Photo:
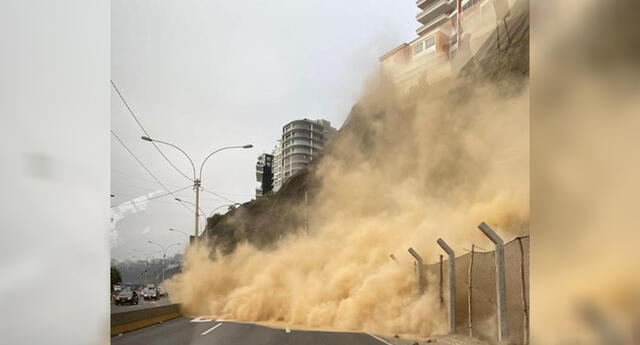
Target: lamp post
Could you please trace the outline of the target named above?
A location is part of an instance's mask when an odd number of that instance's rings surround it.
[[[189,235],[186,233],[182,231],[178,230],[175,229],[170,227],[168,230],[173,232],[177,232],[182,234],[186,236],[187,240],[188,243],[189,240]]]
[[[199,173],[200,174],[196,175],[196,170],[195,165],[189,155],[183,150],[177,146],[173,144],[155,139],[153,139],[147,136],[142,136],[141,139],[146,141],[164,144],[172,147],[178,150],[187,157],[192,167],[194,188],[195,190],[195,241],[198,242],[199,214],[199,195],[201,183],[202,173],[204,165],[209,158],[214,154],[220,151],[228,149],[233,149],[237,148],[248,149],[254,147],[251,144],[235,146],[230,146],[221,148],[214,151],[207,156],[200,165]]]
[[[239,203],[235,203],[233,204],[227,204],[219,206],[213,209],[209,215],[210,218],[213,215],[215,211],[223,207],[232,207],[236,205],[240,205]],[[173,199],[180,202],[185,202],[194,206],[195,206],[195,204],[189,201],[183,200],[177,197]],[[208,232],[206,232],[206,225],[205,223],[205,228],[203,231],[205,235],[205,243],[209,242],[208,241]],[[202,208],[198,208],[198,209],[205,218],[206,221],[206,212],[203,211]],[[171,229],[172,228],[168,229],[171,230]]]
[[[140,253],[144,256],[145,265],[146,265],[144,272],[145,287],[147,283],[147,273],[149,264],[148,261],[149,256],[150,256],[153,254],[161,252],[160,250],[150,251],[152,252],[147,252],[137,249],[134,248],[133,251]]]
[[[196,204],[186,200],[184,200],[180,198],[175,197],[174,200],[181,202],[187,203],[195,207],[197,211],[195,212],[199,211],[201,213],[198,215],[202,215],[205,219],[206,220],[206,213],[198,206]]]
[[[166,246],[164,246],[156,242],[149,240],[148,243],[156,245],[160,247],[163,254],[162,263],[162,280],[164,283],[165,263],[166,255],[166,251],[171,247],[176,245],[180,245],[182,243],[173,243]]]

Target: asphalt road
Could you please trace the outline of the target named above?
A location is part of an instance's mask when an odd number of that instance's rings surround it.
[[[111,306],[111,313],[136,310],[149,308],[166,305],[171,304],[167,296],[163,296],[160,300],[156,301],[146,301],[142,298],[139,299],[139,305],[131,305],[127,304],[123,305],[115,305],[112,301]]]
[[[210,320],[200,321],[196,319],[182,317],[164,323],[152,326],[111,338],[111,343],[115,345],[220,345],[365,345],[391,345],[383,339],[367,333],[304,331],[277,329],[251,324],[228,322],[221,322]]]

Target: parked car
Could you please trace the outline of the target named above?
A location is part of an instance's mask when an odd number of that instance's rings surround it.
[[[145,291],[143,296],[145,300],[158,300],[160,297],[158,290],[154,287],[147,287]]]
[[[116,305],[123,305],[127,303],[130,304],[136,304],[136,306],[139,302],[139,297],[137,292],[133,290],[129,289],[124,289],[119,292],[114,301]]]

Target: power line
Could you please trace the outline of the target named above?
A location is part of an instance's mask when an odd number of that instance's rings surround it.
[[[182,188],[175,190],[171,192],[156,196],[147,198],[148,199],[137,201],[129,201],[116,205],[110,207],[112,208],[117,207],[128,204],[135,204],[139,203],[146,202],[160,198],[171,195],[174,195],[171,193],[175,193],[191,187],[193,185],[189,185]]]
[[[127,146],[116,134],[112,129],[111,133],[126,150],[145,170],[166,192],[175,197],[174,193],[169,190],[140,160]],[[185,203],[180,202],[181,205],[191,211],[191,209],[184,204]]]
[[[148,192],[148,193],[153,192],[157,190],[157,185],[154,181],[153,183],[154,187],[152,188],[133,184],[125,183],[121,181],[112,181],[111,184],[112,188],[112,192],[116,192],[117,195],[124,194],[122,193],[117,192],[118,187],[122,187],[127,189],[129,188],[133,188],[137,190],[140,190]],[[170,187],[171,185],[166,184]]]
[[[122,183],[118,180],[126,176],[127,180],[131,179],[135,179],[144,182],[156,184],[156,182],[150,179],[145,178],[138,176],[126,173],[116,170],[112,169],[111,171],[112,175],[112,181],[115,177],[117,183]],[[168,183],[166,183],[166,185],[171,187],[178,188],[182,186],[174,184]],[[119,176],[115,176],[112,174],[115,174]]]
[[[237,203],[237,202],[233,200],[216,193],[208,190],[204,188],[202,188],[202,190],[218,197],[222,199],[233,203]]]
[[[121,93],[115,84],[113,80],[111,80],[111,83],[116,92],[136,122],[145,134],[148,137],[152,137],[145,129]],[[154,141],[151,142],[156,149],[162,156],[173,168],[190,181],[193,181],[193,179],[185,174],[172,163],[169,159],[161,150]]]
[[[141,181],[153,183],[155,184],[157,182],[137,176],[129,174],[116,170],[111,169],[111,172],[116,174],[130,178],[137,179]],[[250,194],[239,194],[225,193],[217,191],[215,193],[232,197],[235,196],[242,197],[246,197],[253,196]],[[124,183],[120,181],[116,181],[111,183],[126,185],[124,186],[129,186],[141,189],[144,188],[136,185]],[[208,198],[201,196],[200,199],[203,200],[219,201],[220,199],[219,197],[213,198]],[[167,186],[172,187],[179,188],[180,186],[178,185],[166,183]]]

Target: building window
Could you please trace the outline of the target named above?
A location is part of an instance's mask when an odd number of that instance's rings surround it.
[[[413,55],[417,55],[435,45],[435,36],[431,36],[431,37],[427,39],[420,42],[413,46]]]
[[[435,36],[433,36],[428,39],[424,41],[424,48],[425,50],[434,45],[435,45]]]
[[[462,10],[463,12],[474,6],[476,4],[482,1],[483,0],[467,0],[466,3],[462,4]]]
[[[421,42],[419,43],[413,47],[413,54],[416,55],[422,52],[423,48],[423,42]]]

